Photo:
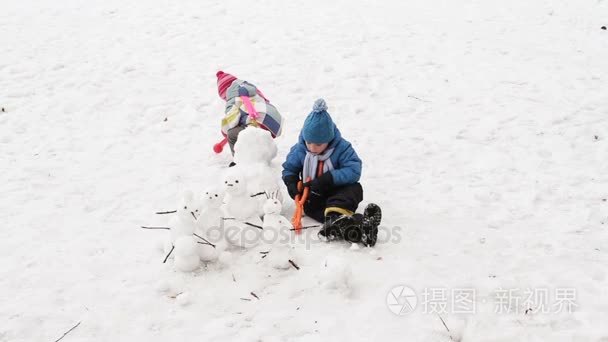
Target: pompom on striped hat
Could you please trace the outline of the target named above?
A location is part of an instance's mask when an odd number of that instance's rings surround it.
[[[237,78],[234,76],[230,74],[224,72],[220,70],[216,73],[217,79],[218,94],[221,99],[226,100],[226,92],[227,90],[230,86]]]

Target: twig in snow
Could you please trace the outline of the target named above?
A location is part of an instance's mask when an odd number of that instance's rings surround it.
[[[242,300],[247,301],[251,301],[251,299],[247,298],[239,298]]]
[[[268,251],[261,251],[258,253],[263,254],[267,254],[270,252]]]
[[[295,268],[297,269],[295,270],[300,270],[300,268],[294,261],[290,260],[288,260],[291,265]]]
[[[249,196],[251,197],[256,197],[262,195],[266,195],[268,197],[265,191],[264,192],[260,192],[252,195]]]
[[[263,230],[263,227],[247,222],[244,222],[246,225],[257,228]]]
[[[250,292],[250,294],[254,297],[259,300],[260,299],[254,292]]]
[[[428,102],[426,103],[431,102],[417,97],[416,96],[408,95],[409,98],[413,98],[423,102]]]
[[[236,279],[233,272],[232,275],[233,282],[236,282]]]
[[[175,247],[176,246],[172,246],[171,250],[169,252],[166,256],[163,262],[164,263],[166,263],[167,260],[172,253]]]
[[[156,212],[155,214],[161,215],[166,214],[170,214],[178,212],[175,210],[171,210],[173,211],[166,211]]]
[[[305,226],[299,229],[307,229],[312,228],[321,227],[324,225],[313,225],[309,226]],[[294,228],[289,229],[292,231],[293,231],[297,230]]]
[[[80,322],[79,321],[76,325],[71,328],[66,332],[58,339],[54,342],[57,342],[64,338],[66,335],[76,328],[82,323]],[[4,112],[4,109],[3,110]]]
[[[446,329],[450,338],[450,340],[454,341],[454,339],[453,338],[450,330],[443,319],[438,313],[437,315],[438,317],[441,321],[443,325]]]
[[[140,227],[144,229],[159,230],[170,230],[170,228],[168,227],[154,227],[142,226]]]
[[[195,233],[193,233],[193,235],[203,240],[205,242],[197,242],[200,244],[206,244],[211,246],[215,248],[216,248],[216,245],[213,244],[206,239],[199,235]]]

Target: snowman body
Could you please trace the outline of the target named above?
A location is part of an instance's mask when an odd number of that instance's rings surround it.
[[[197,250],[197,243],[193,236],[181,236],[175,241],[174,260],[174,266],[176,270],[183,272],[191,272],[195,270],[199,267],[200,259]]]
[[[268,131],[254,128],[247,128],[239,134],[239,138],[235,146],[235,152],[234,159],[237,168],[242,169],[241,173],[245,178],[248,184],[247,189],[250,195],[259,194],[265,192],[268,194],[273,193],[280,193],[280,187],[278,179],[275,175],[280,174],[272,166],[272,160],[277,156],[277,147],[274,140]],[[264,196],[255,196],[258,203],[257,212],[259,216],[263,215]],[[280,196],[278,200],[283,200]]]
[[[294,249],[291,243],[291,239],[293,226],[287,218],[281,215],[282,206],[280,201],[276,198],[270,197],[265,202],[263,208],[265,213],[263,225],[264,241],[270,248],[264,259],[266,264],[277,269],[287,269],[292,266],[290,261],[295,261],[295,256]]]
[[[258,201],[247,192],[247,180],[239,173],[239,169],[232,169],[224,178],[224,184],[227,195],[225,199],[225,208],[226,216],[223,222],[225,239],[230,243],[236,246],[247,248],[253,247],[259,243],[262,229],[262,222],[258,213]]]

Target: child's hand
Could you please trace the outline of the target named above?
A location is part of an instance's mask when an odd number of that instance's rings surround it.
[[[329,172],[324,173],[324,174],[310,182],[304,183],[304,186],[310,187],[310,191],[315,194],[321,196],[325,195],[330,190],[333,185],[333,175]]]
[[[299,192],[297,186],[297,185],[299,181],[299,177],[295,176],[290,176],[292,177],[286,177],[284,178],[284,182],[286,185],[288,192],[289,196],[293,199],[295,199],[295,197]]]
[[[295,196],[300,193],[299,192],[297,187],[297,183],[291,183],[287,185],[287,188],[289,196],[293,199],[295,199]]]

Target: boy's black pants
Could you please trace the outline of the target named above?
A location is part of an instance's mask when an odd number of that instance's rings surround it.
[[[322,196],[317,195],[310,192],[308,199],[304,205],[304,211],[306,215],[322,223],[325,219],[325,209],[333,207],[344,209],[348,211],[355,212],[359,204],[363,199],[363,189],[359,182],[347,185],[333,188]]]

